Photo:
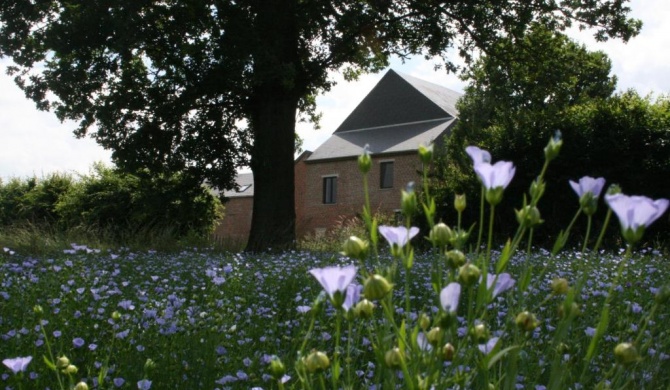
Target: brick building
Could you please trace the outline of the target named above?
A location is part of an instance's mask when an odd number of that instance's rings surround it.
[[[439,143],[457,121],[456,103],[462,94],[434,84],[389,70],[372,90],[342,123],[328,140],[313,152],[305,152],[295,160],[295,178],[296,235],[301,237],[307,234],[325,232],[337,221],[360,213],[364,200],[361,175],[357,166],[357,158],[368,144],[370,149],[373,165],[368,175],[371,207],[373,212],[394,213],[400,208],[400,192],[410,180],[420,185],[421,164],[417,155],[419,144]],[[226,204],[225,216],[215,234],[219,237],[233,237],[241,241],[246,240],[250,228],[253,193],[253,179],[251,174],[239,174],[238,179],[239,190],[223,193],[229,200]]]

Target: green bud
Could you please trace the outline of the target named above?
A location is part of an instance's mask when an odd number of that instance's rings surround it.
[[[540,217],[540,213],[538,208],[533,206],[528,205],[519,210],[515,210],[517,220],[520,225],[526,228],[532,228],[544,222]]]
[[[369,246],[368,242],[361,239],[355,236],[351,236],[344,242],[343,250],[342,254],[349,257],[361,260],[365,259],[367,257]]]
[[[543,195],[545,191],[546,187],[546,183],[543,181],[537,181],[540,179],[535,179],[531,184],[529,192],[531,196],[532,199],[540,199]]]
[[[659,304],[663,304],[669,301],[670,299],[670,285],[665,285],[661,287],[660,287],[656,294],[654,298]]]
[[[33,308],[33,312],[38,315],[42,315],[43,313],[43,309],[41,305],[35,305]]]
[[[156,366],[156,363],[150,358],[148,358],[145,362],[144,366],[144,370],[148,372],[154,370]]]
[[[439,344],[442,340],[444,333],[444,331],[439,327],[434,327],[427,333],[426,338],[430,344],[434,345],[434,346]]]
[[[424,165],[429,165],[432,161],[433,157],[434,145],[432,143],[427,146],[423,145],[424,144],[419,145],[419,147],[418,152],[421,160]]]
[[[415,214],[418,207],[418,203],[416,194],[414,190],[414,181],[407,184],[406,190],[401,190],[401,209],[403,214],[407,217],[411,217]]]
[[[419,318],[419,325],[421,329],[425,331],[430,326],[431,322],[430,318],[427,314],[423,313],[422,312]]]
[[[645,225],[641,225],[636,229],[631,228],[633,227],[629,227],[625,229],[622,228],[622,235],[628,244],[633,245],[640,241],[644,235],[645,229]]]
[[[450,343],[448,343],[443,346],[441,353],[442,351],[442,358],[446,361],[452,361],[454,357],[455,354],[455,350],[454,346]]]
[[[459,229],[454,229],[452,237],[449,243],[457,249],[459,249],[463,248],[469,237],[469,233],[467,230]]]
[[[607,195],[614,195],[622,193],[622,191],[621,187],[617,184],[611,184],[606,191]]]
[[[478,281],[480,277],[481,273],[478,267],[477,267],[471,263],[467,263],[459,268],[459,272],[458,279],[460,283],[467,286],[472,285]]]
[[[564,295],[568,293],[569,287],[568,281],[564,278],[554,278],[551,283],[551,289],[553,294],[558,295]]]
[[[471,330],[471,335],[478,343],[481,342],[488,340],[489,336],[489,332],[485,325],[486,324],[476,324]]]
[[[454,249],[446,252],[446,258],[448,267],[455,269],[463,266],[466,262],[466,258],[465,254],[461,251],[457,249]]]
[[[486,190],[485,197],[487,201],[490,205],[494,206],[500,203],[502,200],[504,189],[503,187],[495,187],[497,188],[488,189]]]
[[[435,247],[442,248],[448,244],[451,239],[453,234],[451,229],[444,223],[441,222],[435,225],[434,225],[429,234],[429,239]]]
[[[121,318],[121,314],[117,311],[114,311],[112,314],[112,319],[116,321],[120,319]]]
[[[60,369],[65,369],[68,365],[69,367],[70,363],[69,359],[65,356],[62,356],[58,358],[56,362],[56,367]]]
[[[358,158],[358,166],[361,173],[366,174],[368,173],[371,168],[372,164],[372,161],[370,155],[369,149],[369,145],[366,144],[364,148],[363,152]]]
[[[89,389],[88,385],[84,382],[83,381],[78,383],[77,383],[75,387],[74,386],[74,390],[89,390]]]
[[[387,366],[393,369],[396,369],[401,367],[404,359],[404,355],[402,351],[397,347],[396,347],[386,352],[385,357],[385,362]]]
[[[558,314],[559,318],[564,318],[571,315],[575,316],[579,316],[581,314],[581,310],[579,306],[576,302],[572,302],[572,304],[567,307],[566,308],[567,305],[563,303],[559,305],[558,310]]]
[[[539,326],[539,322],[535,316],[535,315],[527,311],[519,313],[516,317],[515,322],[517,326],[521,329],[525,331],[531,331]]]
[[[367,299],[363,299],[357,303],[354,308],[354,315],[359,318],[368,319],[372,317],[375,306],[373,302],[372,302]]]
[[[270,362],[268,369],[268,371],[273,378],[277,380],[281,379],[285,373],[286,371],[285,367],[281,360],[276,356],[274,356]]]
[[[365,281],[363,289],[363,294],[366,299],[372,300],[376,300],[381,299],[387,295],[392,289],[392,284],[387,281],[384,277],[378,274],[373,274]]]
[[[74,365],[70,364],[63,370],[63,373],[67,375],[73,375],[77,373],[78,372],[78,368]]]
[[[326,369],[330,366],[330,361],[328,357],[325,353],[319,351],[313,350],[304,360],[304,365],[308,372],[312,373],[321,372]]]
[[[464,211],[466,207],[466,195],[464,194],[456,194],[454,198],[454,207],[456,211],[460,213]]]
[[[598,198],[594,196],[590,191],[583,194],[579,201],[579,202],[585,215],[592,216],[597,210]]]
[[[563,143],[562,139],[562,135],[560,131],[556,131],[555,135],[550,140],[546,147],[544,148],[545,158],[548,162],[554,159],[558,156]]]
[[[634,345],[626,342],[627,343],[620,343],[615,347],[614,352],[615,359],[619,364],[624,365],[629,365],[636,362],[640,360],[640,357]]]

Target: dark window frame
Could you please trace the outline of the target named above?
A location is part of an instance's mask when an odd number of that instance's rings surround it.
[[[393,188],[394,184],[394,161],[380,161],[380,178],[379,189],[389,189]]]
[[[324,176],[322,179],[323,186],[322,191],[322,200],[323,204],[335,204],[337,201],[337,176]]]

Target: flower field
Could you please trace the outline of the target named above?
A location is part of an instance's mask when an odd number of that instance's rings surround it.
[[[6,368],[0,378],[2,388],[59,389],[59,377],[65,387],[84,380],[91,388],[134,389],[149,382],[152,389],[276,388],[278,384],[267,370],[274,354],[287,366],[282,381],[287,388],[303,388],[294,367],[303,340],[307,350],[318,349],[333,357],[335,337],[333,329],[334,311],[329,302],[312,308],[322,289],[308,271],[319,266],[352,264],[350,259],[337,255],[292,252],[276,255],[223,254],[193,249],[176,254],[136,253],[125,250],[100,252],[77,246],[73,250],[51,258],[33,258],[6,251],[0,256],[0,336],[0,358],[32,356],[32,361],[16,376]],[[623,374],[638,388],[666,388],[670,383],[670,344],[668,303],[656,309],[653,320],[644,326],[659,289],[667,280],[667,258],[652,250],[642,250],[630,260],[612,296],[612,320],[585,375],[581,372],[583,355],[597,327],[601,309],[621,256],[606,253],[585,259],[576,251],[553,258],[540,251],[529,259],[521,255],[513,257],[507,270],[516,278],[530,264],[539,272],[550,262],[542,278],[532,278],[525,293],[514,287],[498,295],[491,304],[487,324],[502,346],[520,345],[516,388],[540,389],[548,383],[552,370],[560,369],[580,389],[580,378],[586,382],[583,388],[590,388],[616,366],[613,351],[618,342],[640,338],[640,359]],[[382,320],[376,308],[372,319],[352,318],[344,320],[340,340],[351,362],[343,367],[342,376],[350,388],[388,388],[392,383],[402,388],[402,374],[377,362],[375,343],[366,331]],[[415,257],[410,295],[413,310],[408,316],[408,327],[417,326],[421,315],[436,316],[440,307],[439,296],[432,290],[430,276],[437,257],[429,253]],[[553,341],[559,331],[560,317],[557,312],[562,298],[551,293],[551,281],[558,276],[574,283],[585,280],[578,298],[581,312],[557,351]],[[509,326],[522,308],[536,314],[539,325],[525,338]],[[43,361],[64,356],[79,370],[72,374],[57,374]],[[464,316],[458,313],[454,345],[469,343]],[[440,361],[445,375],[466,376],[478,366],[456,366]],[[401,282],[393,291],[399,300],[406,295]],[[382,254],[379,261],[389,266],[396,260]],[[408,314],[397,306],[395,316],[404,317]],[[308,336],[307,331],[313,315],[316,323]],[[36,304],[42,307],[42,315],[33,311]],[[559,368],[551,367],[558,355]]]

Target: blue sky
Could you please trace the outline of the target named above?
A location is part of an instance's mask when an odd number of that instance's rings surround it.
[[[52,113],[37,111],[31,101],[27,100],[5,71],[10,62],[4,58],[0,63],[0,177],[4,180],[13,177],[43,176],[53,172],[87,173],[95,161],[110,162],[110,153],[102,149],[92,139],[76,139],[72,134],[75,124],[71,122],[60,123]],[[591,50],[601,50],[608,54],[613,64],[613,72],[618,78],[618,90],[634,89],[644,95],[651,93],[657,95],[670,93],[670,26],[666,19],[670,14],[670,2],[666,0],[633,0],[630,4],[633,17],[640,19],[644,22],[642,33],[626,44],[615,39],[601,44],[594,40],[589,32],[570,31],[569,35],[586,45]],[[299,124],[297,129],[304,142],[304,149],[313,150],[325,140],[373,87],[383,73],[364,75],[354,82],[345,82],[337,72],[330,76],[339,83],[328,92],[317,99],[318,110],[323,114],[320,130],[314,131],[309,124]],[[437,60],[432,61],[415,58],[403,64],[396,60],[390,65],[393,69],[461,92],[465,84],[455,75],[433,70]]]

